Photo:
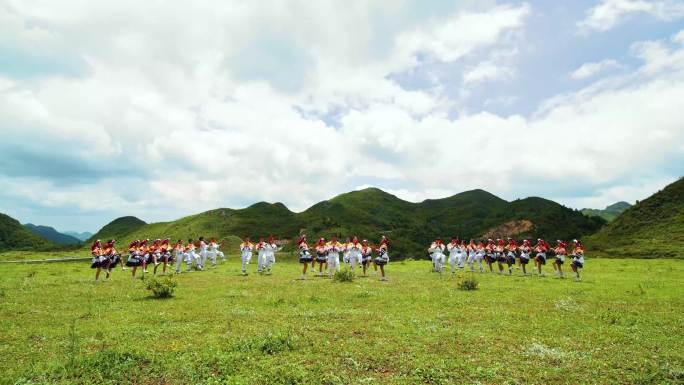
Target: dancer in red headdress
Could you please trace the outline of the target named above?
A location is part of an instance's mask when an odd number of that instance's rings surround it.
[[[337,239],[337,238],[334,234],[326,245],[327,255],[327,259],[329,276],[331,279],[335,271],[340,271],[340,263],[339,256],[344,247]]]
[[[535,253],[536,251],[535,262],[535,266],[537,267],[538,275],[540,276],[544,276],[544,273],[542,271],[542,265],[546,265],[546,254],[549,249],[549,245],[542,239],[538,239],[537,243],[534,248]]]
[[[527,264],[529,263],[530,255],[532,251],[532,248],[529,240],[525,239],[523,242],[522,246],[520,246],[520,253],[519,262],[525,276],[527,275],[526,268]]]
[[[556,273],[560,278],[565,278],[562,270],[562,266],[564,263],[565,257],[567,253],[567,244],[561,240],[557,240],[557,244],[555,248],[554,247],[554,252],[556,256],[554,263],[554,269]]]
[[[299,261],[302,265],[302,274],[301,278],[302,280],[306,279],[306,274],[308,267],[309,263],[313,262],[313,258],[310,253],[308,244],[306,240],[306,236],[302,235],[297,241],[296,244],[298,248],[299,252]]]
[[[571,267],[576,276],[575,278],[578,282],[580,279],[580,269],[582,269],[584,264],[584,250],[582,244],[580,240],[575,239],[574,241],[573,239],[574,247],[572,254],[573,258],[572,260]]]
[[[270,235],[265,245],[265,251],[264,260],[265,264],[264,268],[266,274],[270,275],[272,266],[275,262],[275,254],[277,250],[277,245],[276,245],[274,237]]]
[[[316,257],[316,261],[319,266],[319,271],[318,275],[322,277],[327,266],[327,256],[326,243],[325,238],[321,237],[318,241],[315,246]]]
[[[432,242],[430,246],[427,250],[431,257],[433,265],[433,271],[436,272],[441,273],[441,269],[445,262],[445,258],[444,253],[445,247],[442,241],[439,237]]]
[[[96,269],[95,281],[99,281],[100,274],[102,269],[109,269],[109,260],[103,255],[103,251],[101,242],[98,238],[91,246],[91,253],[92,257],[91,268]]]

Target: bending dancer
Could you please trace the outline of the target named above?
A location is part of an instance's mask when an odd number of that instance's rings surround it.
[[[254,246],[250,241],[250,237],[246,237],[240,245],[240,249],[242,268],[242,274],[247,276],[247,272],[246,268],[249,263],[251,259]]]
[[[564,278],[562,270],[562,265],[564,264],[565,256],[567,253],[567,248],[566,250],[567,244],[561,240],[557,240],[557,246],[553,249],[556,256],[554,263],[554,269],[556,273],[560,278]]]
[[[430,246],[428,249],[432,259],[434,272],[438,272],[441,273],[441,268],[445,261],[444,252],[445,247],[442,243],[442,239],[438,237]]]
[[[306,279],[306,274],[308,266],[313,260],[313,258],[310,253],[308,244],[304,235],[302,235],[297,241],[297,246],[299,250],[299,261],[302,265],[302,274],[301,278],[302,280]]]
[[[225,264],[225,256],[223,252],[220,250],[222,249],[224,245],[224,241],[223,240],[219,243],[217,243],[216,239],[212,237],[212,244],[209,245],[213,247],[214,257],[214,258],[219,257],[221,258],[221,262]]]
[[[340,265],[339,255],[343,248],[343,245],[337,240],[336,236],[332,235],[330,242],[328,242],[326,246],[327,252],[327,260],[328,266],[329,276],[331,279],[335,271],[339,271]]]
[[[574,247],[572,254],[573,258],[572,259],[571,267],[576,277],[575,276],[576,281],[581,281],[580,274],[580,269],[582,269],[584,264],[584,252],[583,247],[581,241],[575,239],[574,241],[573,239]]]
[[[538,239],[534,249],[536,253],[535,260],[535,265],[537,268],[538,274],[540,277],[545,275],[542,271],[542,265],[546,265],[546,253],[549,248],[548,244],[542,239]]]
[[[372,258],[372,248],[368,245],[368,241],[364,239],[362,242],[362,246],[360,251],[361,255],[361,262],[363,270],[363,275],[366,276],[367,274],[367,269],[371,262]]]
[[[385,268],[384,270],[385,265],[389,262],[388,243],[382,243],[377,250],[379,255],[375,259],[375,264],[380,267],[381,276],[380,281],[386,281]]]

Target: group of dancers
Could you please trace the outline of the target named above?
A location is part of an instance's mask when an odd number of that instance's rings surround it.
[[[467,243],[453,236],[448,244],[444,244],[441,238],[435,239],[427,250],[431,258],[434,272],[440,273],[448,261],[453,274],[459,269],[464,270],[467,263],[470,272],[474,272],[476,263],[481,273],[486,271],[484,263],[489,267],[489,272],[494,273],[494,263],[498,268],[498,274],[504,274],[506,267],[509,275],[513,274],[514,267],[522,270],[523,275],[528,275],[527,264],[533,259],[538,276],[544,276],[543,268],[549,254],[555,256],[553,263],[555,273],[560,277],[564,277],[563,267],[566,257],[572,257],[570,265],[576,279],[580,281],[580,271],[584,265],[584,249],[580,240],[575,239],[570,253],[566,241],[558,240],[553,248],[544,239],[538,239],[534,247],[527,238],[519,245],[515,239],[489,239],[485,242],[471,240]],[[170,239],[134,240],[128,246],[128,257],[125,263],[115,247],[115,240],[110,240],[103,244],[98,239],[91,245],[92,261],[91,267],[96,269],[96,281],[100,279],[101,271],[105,271],[108,279],[113,268],[120,264],[122,271],[132,267],[132,278],[136,279],[136,272],[140,266],[144,277],[148,265],[154,265],[154,275],[162,265],[162,274],[166,274],[168,266],[175,262],[175,272],[180,274],[183,261],[186,265],[186,271],[203,270],[208,259],[214,269],[218,258],[225,263],[225,255],[221,250],[223,242],[219,243],[213,238],[208,242],[201,236],[196,243],[192,238],[185,243],[180,240],[170,246]],[[377,246],[371,246],[366,239],[360,240],[355,236],[340,243],[335,235],[328,240],[321,238],[310,247],[305,236],[301,235],[295,243],[302,268],[301,279],[306,279],[308,267],[319,276],[331,276],[341,268],[340,258],[354,274],[359,267],[366,277],[370,266],[376,274],[379,268],[380,280],[386,280],[385,267],[389,261],[390,240],[383,235]],[[257,273],[270,274],[276,260],[275,255],[280,249],[271,235],[266,241],[262,237],[255,245],[247,238],[239,245],[243,275],[247,275],[247,267],[255,250],[257,254]]]
[[[171,246],[169,237],[163,240],[157,239],[151,242],[149,239],[132,241],[128,246],[128,256],[124,266],[123,259],[115,247],[116,242],[112,239],[103,244],[100,240],[95,240],[91,246],[92,262],[90,267],[96,269],[96,282],[99,278],[103,269],[108,279],[113,268],[120,264],[122,271],[127,270],[126,265],[132,269],[132,278],[135,279],[138,267],[141,267],[143,275],[147,272],[147,265],[154,265],[153,273],[156,275],[158,267],[162,264],[162,274],[166,274],[168,265],[170,265],[175,261],[175,272],[180,274],[183,261],[187,266],[187,272],[191,272],[194,265],[197,270],[203,270],[208,259],[213,267],[216,267],[217,256],[223,263],[226,257],[221,250],[223,242],[219,243],[213,238],[208,242],[202,237],[196,242],[190,238],[186,244],[180,239]],[[199,248],[199,252],[195,251]]]
[[[580,271],[584,265],[584,249],[581,242],[577,239],[573,240],[573,249],[569,253],[567,243],[562,240],[557,240],[554,249],[543,239],[538,239],[536,245],[532,246],[531,242],[525,238],[520,246],[515,239],[488,239],[486,243],[482,241],[476,243],[472,240],[468,243],[453,236],[451,240],[446,246],[440,238],[435,239],[427,250],[431,257],[435,272],[441,272],[446,260],[445,251],[449,253],[448,262],[451,266],[451,272],[455,273],[457,268],[464,269],[467,262],[470,271],[474,272],[474,263],[478,264],[480,273],[485,272],[483,261],[488,265],[490,274],[494,272],[493,264],[497,263],[499,275],[504,273],[504,265],[507,266],[509,276],[513,274],[513,267],[517,264],[517,268],[522,269],[523,275],[528,275],[526,267],[534,255],[534,262],[538,276],[544,276],[542,266],[546,264],[548,254],[556,255],[553,263],[554,271],[561,278],[565,277],[562,269],[566,256],[572,257],[570,265],[576,280],[580,280]]]
[[[315,263],[319,264],[318,276],[324,276],[327,270],[328,277],[332,277],[335,271],[340,271],[340,254],[343,258],[343,261],[351,271],[355,273],[358,265],[363,271],[363,276],[367,275],[368,269],[372,264],[375,272],[379,268],[382,282],[386,280],[385,267],[389,261],[389,251],[390,241],[386,236],[382,236],[378,246],[373,248],[366,239],[359,242],[358,237],[347,238],[344,243],[339,242],[336,236],[332,236],[328,242],[325,238],[320,238],[313,247],[313,256],[305,236],[301,235],[296,243],[299,253],[299,261],[302,265],[302,274],[301,278],[305,280],[309,263],[315,272]],[[373,259],[373,253],[378,255]]]

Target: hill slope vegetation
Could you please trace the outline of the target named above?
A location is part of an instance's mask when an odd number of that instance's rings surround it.
[[[174,239],[195,238],[199,236],[225,238],[229,235],[242,237],[249,236],[254,240],[272,234],[280,239],[295,239],[299,233],[306,233],[310,242],[320,237],[336,235],[340,238],[355,235],[368,238],[371,243],[377,243],[381,235],[387,235],[392,241],[393,257],[410,256],[415,257],[424,255],[427,244],[437,236],[445,237],[458,236],[463,239],[478,238],[494,227],[509,221],[522,220],[531,223],[524,232],[511,234],[520,237],[568,238],[580,237],[594,232],[605,223],[601,218],[588,218],[579,212],[542,198],[530,198],[509,202],[482,190],[467,191],[448,198],[429,200],[418,203],[408,202],[375,187],[343,194],[316,204],[301,213],[294,213],[281,203],[258,203],[243,209],[222,208],[182,218],[176,221],[147,224],[134,217],[119,218],[106,226],[92,238],[102,239],[112,237],[126,241],[133,239],[170,237]],[[229,248],[238,242],[237,238],[228,238]]]
[[[633,205],[623,201],[621,201],[608,206],[604,210],[598,209],[585,208],[580,211],[585,215],[590,216],[598,216],[610,222],[617,218],[620,214],[630,208]]]
[[[648,198],[639,202],[586,240],[586,244],[589,249],[611,255],[647,258],[668,257],[684,257],[684,177]]]
[[[55,244],[31,232],[18,221],[10,216],[0,213],[0,251],[13,250],[45,250],[58,247]]]

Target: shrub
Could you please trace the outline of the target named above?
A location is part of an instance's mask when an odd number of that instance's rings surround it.
[[[151,290],[155,298],[168,298],[172,296],[177,284],[170,276],[164,279],[153,278],[146,280],[145,286],[147,290]]]
[[[342,282],[351,282],[354,280],[355,276],[354,272],[352,270],[346,269],[342,269],[335,272],[333,278],[335,281]]]
[[[473,277],[461,277],[458,281],[458,287],[460,290],[464,290],[469,291],[478,289],[478,281]]]

